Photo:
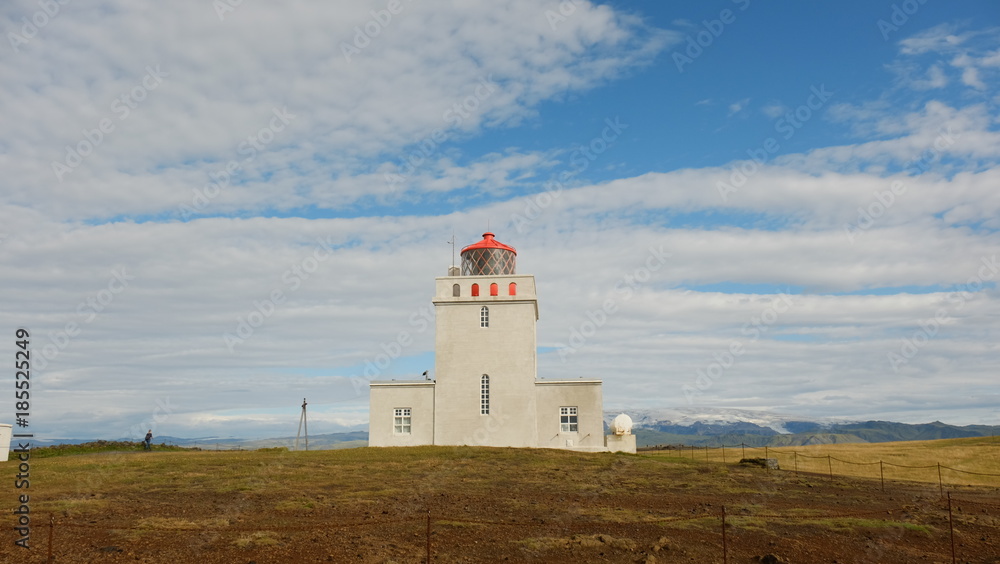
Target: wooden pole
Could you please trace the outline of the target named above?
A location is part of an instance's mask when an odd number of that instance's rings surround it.
[[[938,461],[937,466],[939,481],[939,488],[940,496],[944,498],[943,485],[941,467],[940,463]]]
[[[427,510],[426,533],[426,558],[427,564],[431,564],[431,559],[432,555],[431,548],[431,514],[429,509]]]
[[[725,447],[724,443],[721,448],[722,448],[722,455],[723,463],[726,464]]]
[[[49,525],[48,544],[47,563],[51,564],[54,562],[53,551],[53,537],[54,521],[54,517],[51,513],[50,516]]]
[[[832,463],[832,459],[831,455],[828,454],[828,459],[829,473],[831,481],[833,480]]]
[[[955,546],[954,531],[952,513],[951,498],[950,491],[948,494],[948,502],[949,524],[951,543],[951,550],[952,560],[953,564],[956,564],[956,555]]]
[[[724,564],[728,564],[727,544],[726,531],[726,510],[724,504],[722,507],[722,530],[723,550]]]
[[[884,484],[884,472],[883,463],[880,459],[879,463],[880,465],[880,473],[881,489],[883,493],[885,491]]]
[[[793,455],[794,467],[795,476],[797,477],[798,473],[797,468],[797,451],[793,451]]]

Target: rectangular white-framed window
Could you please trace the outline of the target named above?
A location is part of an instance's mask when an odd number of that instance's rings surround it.
[[[481,328],[489,328],[489,312],[488,307],[484,306],[481,309]]]
[[[578,432],[578,408],[575,406],[568,406],[564,407],[560,407],[560,432],[565,433],[573,433]]]
[[[401,435],[407,435],[411,434],[411,408],[394,408],[394,422],[393,426],[394,434]]]
[[[481,415],[490,415],[490,398],[489,393],[490,379],[488,375],[484,374],[481,378]]]

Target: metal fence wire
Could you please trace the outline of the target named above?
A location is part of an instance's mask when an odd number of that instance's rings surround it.
[[[434,562],[433,532],[436,528],[465,525],[481,525],[493,527],[510,527],[536,530],[554,527],[585,532],[601,531],[606,524],[602,521],[578,521],[547,525],[534,521],[505,521],[458,518],[435,514],[428,510],[421,516],[410,514],[388,518],[351,522],[323,522],[305,526],[258,526],[222,525],[214,527],[202,525],[167,527],[157,527],[156,532],[182,534],[195,530],[220,532],[313,531],[414,523],[425,524],[426,562]],[[642,522],[646,525],[655,524],[664,525],[699,520],[715,520],[718,524],[718,547],[724,564],[728,564],[730,551],[735,547],[727,530],[734,528],[734,519],[751,518],[757,520],[788,522],[834,519],[864,518],[887,521],[878,517],[889,514],[905,515],[910,508],[904,506],[857,512],[815,513],[809,508],[794,508],[778,513],[741,513],[733,516],[724,505],[717,511],[701,512],[704,508],[694,508],[684,514],[658,515]],[[84,522],[76,522],[64,518],[58,519],[50,515],[48,522],[47,562],[55,563],[54,549],[59,539],[59,530],[68,528],[110,531],[135,531],[148,529],[137,525]],[[984,514],[990,515],[989,510],[1000,512],[1000,505],[966,498],[954,498],[950,492],[946,496],[949,532],[947,548],[954,563],[958,562],[959,553],[956,549],[953,504],[959,504],[981,507]]]

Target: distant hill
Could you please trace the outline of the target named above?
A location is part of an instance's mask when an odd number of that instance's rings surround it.
[[[823,420],[818,421],[798,420],[790,417],[757,412],[714,410],[707,412],[668,412],[674,419],[662,420],[657,418],[657,413],[639,411],[634,430],[638,446],[663,445],[679,445],[712,446],[745,444],[749,446],[794,446],[820,444],[870,443],[982,437],[1000,434],[1000,426],[973,425],[955,426],[938,421],[922,424],[910,424],[885,421],[856,422]]]
[[[162,444],[186,447],[196,447],[208,450],[216,449],[221,450],[255,450],[261,448],[270,448],[283,446],[292,449],[295,444],[295,436],[260,439],[245,439],[230,437],[217,437],[183,438],[168,436],[156,436],[153,442],[158,445]],[[349,432],[314,435],[309,435],[309,450],[319,450],[349,448],[367,446],[368,434],[365,430]],[[47,446],[65,444],[79,444],[96,442],[100,439],[67,438],[69,439],[39,440],[34,440],[34,444],[38,446]],[[141,441],[121,438],[116,441],[137,443]],[[300,437],[299,448],[305,448],[305,440]]]
[[[634,422],[633,430],[639,446],[662,445],[683,445],[706,446],[735,445],[782,447],[819,444],[870,443],[984,437],[1000,435],[1000,426],[977,425],[957,426],[938,421],[921,424],[910,424],[887,421],[850,421],[842,419],[824,419],[810,420],[801,416],[780,415],[761,411],[708,408],[682,408],[678,409],[641,409],[628,411]],[[277,447],[295,448],[295,436],[261,439],[246,439],[231,437],[182,438],[169,436],[157,436],[153,442],[160,444],[223,450],[252,450]],[[367,446],[368,431],[352,431],[309,436],[309,450],[341,449]],[[98,441],[94,438],[72,439],[34,440],[33,445],[77,444]],[[605,427],[620,411],[609,411],[604,413]],[[305,448],[304,439],[300,439],[300,448]]]

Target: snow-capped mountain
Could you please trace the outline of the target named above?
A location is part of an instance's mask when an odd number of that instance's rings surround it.
[[[671,427],[711,428],[714,434],[729,432],[747,432],[756,429],[770,429],[776,434],[787,434],[801,432],[805,426],[811,429],[826,428],[835,424],[842,424],[852,422],[844,418],[818,418],[776,413],[767,411],[700,407],[702,408],[669,408],[635,409],[625,411],[632,419],[635,428],[661,429]],[[622,411],[606,411],[604,415],[607,423]]]

